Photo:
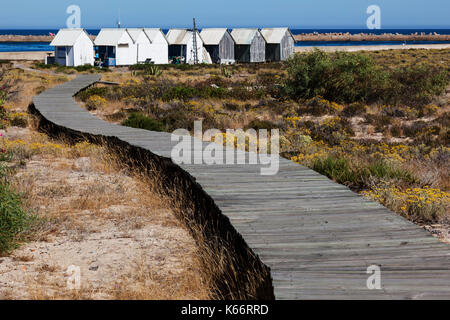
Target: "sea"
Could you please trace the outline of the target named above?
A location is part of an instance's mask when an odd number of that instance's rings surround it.
[[[388,33],[397,34],[395,33],[404,34],[425,33],[427,34],[436,32],[437,34],[450,35],[450,29],[380,29],[376,30],[360,29],[301,29],[292,28],[291,30],[294,35],[305,33],[334,33],[348,33],[353,34],[366,33],[379,34]],[[336,41],[310,42],[304,41],[302,42],[297,42],[295,46],[341,46],[374,45],[394,45],[417,44],[437,44],[450,43],[450,41],[355,41]],[[50,46],[48,42],[0,42],[0,52],[40,51],[52,51],[55,49]],[[0,29],[0,35],[48,35],[51,33],[57,34],[58,29]],[[101,29],[86,29],[89,34],[97,35]],[[163,29],[164,33],[168,31],[168,29]]]

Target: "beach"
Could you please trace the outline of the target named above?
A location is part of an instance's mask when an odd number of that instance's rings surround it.
[[[396,50],[415,49],[446,49],[450,48],[450,44],[419,44],[417,45],[375,45],[353,46],[315,46],[295,47],[295,52],[307,52],[312,50],[315,48],[328,52],[343,51],[349,52],[364,51],[392,50]]]
[[[35,60],[44,61],[46,56],[47,56],[54,53],[53,51],[36,51],[34,52],[0,52],[0,60]]]
[[[378,34],[368,33],[350,34],[349,32],[345,33],[338,33],[334,32],[332,33],[305,33],[294,35],[295,40],[299,42],[304,41],[312,41],[316,42],[331,41],[349,41],[353,42],[358,41],[378,41],[380,42],[391,41],[450,41],[450,35],[434,33],[420,33],[408,34],[390,33]]]

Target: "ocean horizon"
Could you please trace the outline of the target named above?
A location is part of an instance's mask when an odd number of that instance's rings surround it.
[[[425,32],[426,33],[435,33],[446,35],[450,35],[450,27],[446,28],[397,28],[375,29],[371,30],[362,28],[289,28],[294,35],[305,33],[312,33],[316,32],[323,33],[330,33],[334,32],[339,33],[345,33],[356,34],[361,33],[374,34],[393,33],[408,34]],[[0,35],[47,35],[50,33],[54,33],[58,32],[59,28],[43,29],[14,29],[0,29]],[[86,28],[87,32],[93,35],[97,35],[101,29],[95,28]],[[163,32],[167,32],[170,28],[162,28]],[[241,28],[240,26],[235,28]]]

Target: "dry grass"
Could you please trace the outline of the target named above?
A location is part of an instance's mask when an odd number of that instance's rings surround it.
[[[175,218],[170,209],[138,176],[121,171],[115,171],[114,161],[109,162],[104,158],[95,158],[103,153],[97,151],[89,157],[70,159],[41,159],[35,157],[27,163],[26,167],[18,170],[15,181],[16,188],[22,191],[32,210],[38,214],[46,223],[33,234],[35,240],[52,243],[66,241],[85,250],[91,247],[90,243],[97,237],[104,239],[106,251],[115,250],[126,252],[138,262],[121,262],[123,271],[117,270],[107,276],[100,285],[87,283],[79,292],[68,293],[65,287],[65,278],[55,272],[65,268],[61,262],[67,259],[55,253],[52,265],[42,264],[41,258],[36,263],[36,274],[45,276],[29,281],[26,285],[30,299],[206,299],[210,297],[209,287],[203,283],[197,259],[197,248],[179,222]],[[16,262],[33,262],[33,255],[19,255],[12,260]],[[115,240],[117,235],[131,244],[121,248]],[[154,242],[161,242],[160,247],[156,252],[146,252],[152,249]],[[112,258],[105,261],[101,267],[111,269]],[[66,164],[61,170],[61,162]]]
[[[267,269],[262,268],[254,254],[244,243],[233,242],[232,238],[238,236],[228,229],[225,234],[216,228],[225,228],[217,225],[219,217],[214,217],[217,213],[203,212],[204,208],[199,209],[198,205],[184,188],[190,188],[181,183],[171,184],[167,188],[165,174],[153,165],[148,163],[144,164],[134,160],[126,164],[121,159],[131,160],[121,149],[115,148],[114,162],[122,168],[128,168],[149,188],[156,191],[160,199],[168,205],[180,224],[186,226],[196,243],[193,263],[191,268],[192,274],[187,282],[178,279],[179,285],[177,289],[187,292],[192,299],[232,299],[243,300],[260,298],[270,276]],[[148,291],[144,290],[144,294],[153,295],[160,277],[149,271],[142,272],[142,261],[138,259],[135,263],[135,270],[141,270],[135,274],[146,280]],[[141,280],[137,286],[128,280],[129,290],[116,292],[119,298],[133,299],[142,297]],[[170,296],[173,289],[165,287],[160,292]],[[270,299],[269,294],[265,291],[266,299]],[[175,280],[180,275],[174,275]],[[180,185],[184,185],[183,189],[180,189]]]
[[[188,269],[181,273],[176,270],[170,271],[164,276],[154,270],[148,269],[147,257],[142,255],[138,260],[133,262],[133,269],[127,274],[118,279],[110,293],[116,300],[166,300],[187,299],[191,300],[196,299],[208,299],[211,297],[208,288],[205,284],[198,265],[191,265]]]
[[[34,96],[58,84],[64,83],[70,79],[64,75],[56,75],[41,73],[19,69],[15,69],[9,68],[4,81],[12,81],[17,84],[12,89],[13,94],[6,105],[13,110],[26,111]]]
[[[30,210],[36,213],[42,220],[30,236],[31,243],[23,246],[15,255],[2,265],[10,270],[0,270],[0,279],[13,279],[16,275],[8,266],[23,266],[21,278],[25,278],[24,282],[18,281],[14,287],[0,290],[4,298],[57,299],[206,299],[210,297],[210,289],[204,282],[200,272],[197,247],[183,226],[174,216],[169,202],[162,200],[145,178],[134,172],[125,169],[110,156],[105,148],[84,143],[73,146],[49,139],[28,129],[10,127],[3,140],[24,141],[23,148],[38,143],[42,145],[57,144],[59,152],[48,152],[48,148],[42,147],[25,158],[23,150],[15,150],[15,175],[12,183],[18,191],[22,192]],[[87,278],[80,291],[68,291],[65,284],[64,270],[72,263],[81,265]],[[107,251],[99,256],[101,273],[90,271],[89,258],[75,253],[87,251]],[[97,248],[98,236],[103,244]],[[58,248],[62,244],[68,248]],[[76,252],[69,251],[78,247]]]
[[[212,291],[202,278],[198,249],[185,227],[173,214],[170,201],[161,198],[157,191],[158,185],[148,184],[148,178],[125,168],[102,147],[84,143],[72,145],[68,142],[50,139],[46,136],[36,132],[37,124],[34,117],[29,117],[28,128],[10,127],[1,139],[2,146],[14,155],[10,165],[15,172],[12,183],[16,189],[22,192],[29,209],[40,217],[40,221],[28,236],[29,243],[21,246],[12,257],[5,257],[0,266],[0,280],[4,283],[14,283],[13,287],[5,286],[0,289],[0,296],[5,299],[209,299]],[[25,111],[33,96],[54,85],[68,80],[67,75],[57,75],[51,72],[10,69],[7,76],[16,81],[16,94],[11,95],[6,104],[11,113]],[[65,271],[70,264],[78,265],[82,268],[83,282],[81,290],[67,291]],[[110,81],[130,78],[128,74],[119,70]]]
[[[30,262],[34,260],[34,257],[30,255],[17,255],[19,256],[14,256],[12,257],[13,261],[22,262]]]

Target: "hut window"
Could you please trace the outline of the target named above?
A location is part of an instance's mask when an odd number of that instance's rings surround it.
[[[57,59],[58,58],[66,58],[66,47],[57,47],[56,52]]]

